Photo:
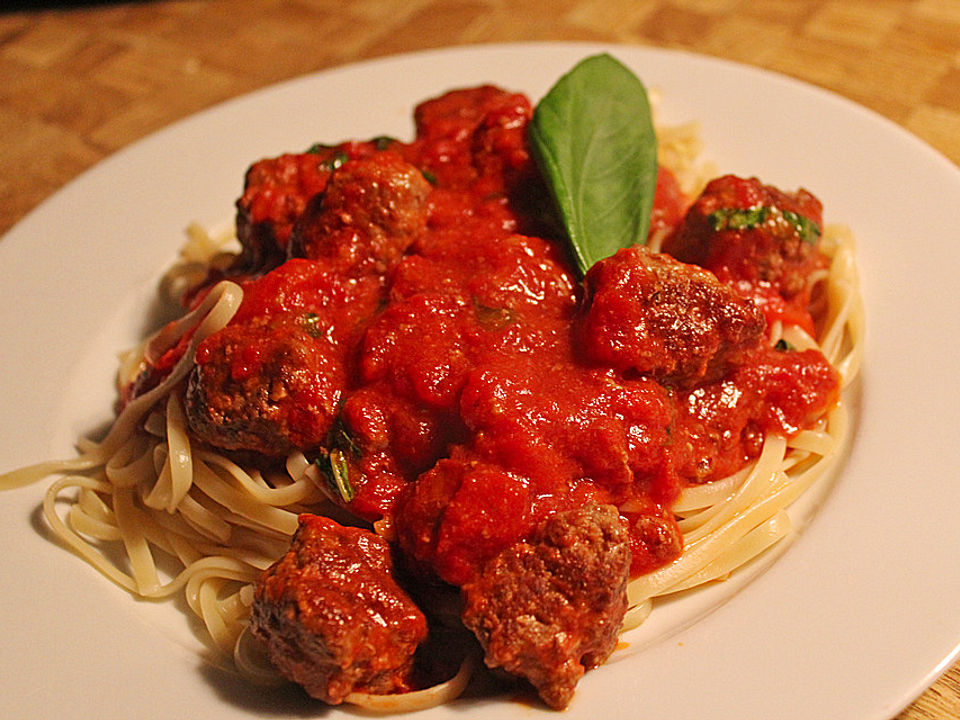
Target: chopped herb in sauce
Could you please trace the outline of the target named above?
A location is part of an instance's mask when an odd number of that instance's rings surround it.
[[[350,481],[348,464],[342,451],[335,449],[329,452],[326,456],[318,458],[315,462],[318,468],[327,480],[332,491],[338,495],[345,503],[354,500],[355,492]]]
[[[397,138],[385,135],[376,137],[371,140],[377,151],[382,151],[387,149],[392,145],[398,142]]]
[[[302,319],[302,323],[305,330],[311,337],[317,338],[324,334],[322,329],[320,326],[320,317],[315,313],[306,313]]]
[[[332,172],[340,167],[350,159],[346,152],[341,151],[337,151],[333,156],[321,162],[320,168],[329,172]]]
[[[480,326],[486,330],[500,330],[515,321],[515,313],[510,307],[491,307],[484,304],[474,296],[473,303],[475,315]]]
[[[768,222],[775,222],[780,218],[793,227],[803,241],[812,244],[816,243],[821,234],[821,230],[816,223],[805,217],[793,212],[770,206],[759,206],[752,208],[723,208],[709,214],[707,220],[715,231],[732,230],[747,230],[754,229]]]

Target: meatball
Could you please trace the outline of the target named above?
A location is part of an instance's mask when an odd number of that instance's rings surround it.
[[[756,305],[703,269],[681,263],[666,255],[653,253],[641,247],[627,248],[593,266],[585,277],[585,298],[579,331],[584,353],[590,361],[625,371],[654,377],[667,384],[688,386],[718,371],[744,351],[757,346],[765,330],[764,316]]]
[[[560,512],[547,519],[528,540],[506,549],[487,564],[480,576],[463,587],[464,605],[461,619],[476,635],[484,649],[486,665],[528,679],[549,707],[562,710],[569,702],[585,670],[602,664],[614,649],[627,605],[626,588],[631,558],[627,530],[614,506],[589,504],[579,509]]]
[[[809,279],[814,271],[825,266],[826,260],[818,250],[822,221],[822,206],[818,199],[804,189],[789,193],[761,183],[758,179],[726,175],[710,182],[688,211],[678,231],[664,242],[663,250],[684,262],[696,264],[711,270],[723,282],[743,282],[751,286],[762,284],[769,287],[787,300],[797,299],[801,307],[809,301]]]
[[[230,271],[235,274],[261,274],[282,263],[289,255],[288,248],[294,227],[312,199],[324,192],[332,172],[349,160],[367,158],[383,149],[383,143],[376,140],[362,142],[347,142],[334,145],[317,145],[303,153],[289,153],[259,160],[249,167],[245,175],[243,192],[236,204],[237,210],[236,219],[237,235],[243,250]]]
[[[392,576],[393,567],[388,544],[380,537],[364,529],[342,526],[329,519],[312,515],[303,515],[289,551],[263,574],[257,582],[251,614],[251,629],[267,646],[271,662],[288,678],[300,684],[310,695],[331,704],[339,704],[353,691],[381,694],[409,691],[415,650],[427,637],[426,618]]]
[[[246,450],[270,457],[281,457],[296,449],[306,450],[322,446],[332,426],[346,382],[346,374],[336,349],[326,337],[315,337],[302,328],[282,326],[273,328],[254,325],[230,325],[206,339],[198,348],[196,366],[190,376],[185,397],[185,409],[190,428],[197,437],[217,447],[229,450]]]
[[[332,174],[324,192],[311,201],[296,224],[291,239],[290,256],[314,259],[329,258],[342,270],[351,274],[386,274],[400,259],[413,240],[426,229],[427,205],[430,185],[418,169],[393,152],[383,152],[369,158],[346,162]]]
[[[453,90],[421,103],[415,110],[415,120],[423,165],[437,176],[442,186],[465,187],[476,182],[479,176],[500,177],[500,182],[510,184],[520,177],[527,177],[532,173],[533,165],[526,143],[526,128],[532,113],[530,102],[525,96],[488,85],[478,87]]]
[[[287,258],[287,247],[294,224],[312,198],[323,191],[329,177],[334,148],[325,149],[321,152],[297,153],[262,159],[250,166],[245,176],[243,193],[237,201],[236,227],[242,251],[237,265],[251,272],[265,271],[282,263]]]

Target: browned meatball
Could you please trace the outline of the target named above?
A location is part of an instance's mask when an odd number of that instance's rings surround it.
[[[814,271],[825,266],[826,260],[818,251],[822,222],[822,205],[816,197],[802,189],[790,194],[755,179],[727,175],[712,180],[690,208],[677,232],[665,242],[663,250],[684,262],[700,265],[710,270],[725,282],[745,282],[752,286],[763,284],[787,300],[797,299],[802,308],[809,300],[809,278]]]
[[[268,270],[282,263],[287,257],[287,248],[293,225],[303,212],[310,199],[323,191],[330,173],[333,149],[324,149],[323,152],[288,154],[260,160],[250,166],[245,175],[243,193],[237,201],[236,228],[242,251],[236,265],[254,273]]]
[[[294,226],[312,200],[323,192],[333,171],[348,161],[372,156],[382,149],[382,143],[377,140],[364,142],[347,142],[334,145],[317,145],[303,153],[289,153],[259,160],[249,167],[245,175],[243,192],[236,202],[237,212],[236,217],[237,235],[243,250],[231,271],[256,275],[270,270],[287,259],[290,240]]]
[[[389,546],[382,538],[367,530],[342,526],[327,518],[303,514],[289,551],[261,576],[256,586],[251,616],[252,631],[266,643],[271,661],[286,677],[302,685],[311,696],[332,704],[339,704],[353,691],[381,694],[409,691],[415,649],[428,637],[425,617],[393,578]]]
[[[332,174],[323,194],[311,201],[295,226],[291,240],[291,257],[330,258],[337,267],[352,274],[384,274],[398,262],[411,243],[426,228],[427,202],[430,186],[419,170],[391,152],[384,152],[367,159],[346,162]]]
[[[185,398],[185,407],[189,426],[196,436],[215,446],[229,450],[245,450],[271,457],[281,457],[296,449],[307,450],[321,447],[330,431],[346,381],[346,375],[336,349],[326,337],[315,337],[299,327],[276,327],[231,325],[206,339],[198,348],[195,367],[190,377]]]
[[[585,300],[580,331],[583,351],[591,361],[621,370],[652,376],[668,384],[689,385],[720,369],[740,353],[757,345],[765,329],[764,317],[756,305],[703,269],[681,263],[668,256],[633,246],[593,265],[585,277]]]
[[[614,649],[627,604],[626,589],[631,558],[627,529],[614,506],[589,504],[581,508],[560,512],[547,519],[529,540],[506,549],[489,562],[479,577],[463,587],[464,605],[462,620],[476,635],[484,647],[486,664],[528,679],[548,706],[560,710],[568,704],[585,670],[602,664]]]

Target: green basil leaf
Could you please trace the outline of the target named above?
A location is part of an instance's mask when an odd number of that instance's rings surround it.
[[[584,272],[597,261],[613,254],[620,248],[646,243],[657,178],[657,144],[647,93],[641,81],[627,68],[607,53],[585,58],[558,81],[536,107],[530,126],[530,138],[533,154],[552,194],[579,268]]]

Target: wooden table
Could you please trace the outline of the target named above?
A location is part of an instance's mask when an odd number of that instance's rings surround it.
[[[258,0],[165,0],[139,3],[26,3],[0,12],[0,234],[66,182],[120,148],[177,119],[222,100],[297,75],[360,59],[444,45],[525,40],[588,40],[682,48],[767,68],[833,90],[890,118],[960,164],[960,0],[548,0]],[[897,718],[901,720],[960,719],[960,664],[956,665]]]

